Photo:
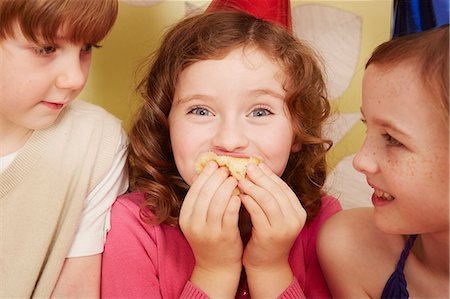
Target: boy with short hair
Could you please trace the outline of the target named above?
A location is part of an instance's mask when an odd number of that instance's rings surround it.
[[[97,106],[75,99],[86,83],[91,60],[91,49],[106,36],[117,18],[118,0],[9,0],[0,2],[0,234],[0,298],[23,297],[99,297],[101,255],[106,232],[109,228],[109,209],[116,197],[126,191],[128,182],[125,164],[127,141],[119,120]]]

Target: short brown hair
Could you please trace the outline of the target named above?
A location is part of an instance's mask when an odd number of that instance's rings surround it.
[[[415,64],[423,82],[423,86],[431,96],[431,100],[430,104],[436,105],[444,120],[448,125],[449,107],[449,24],[435,29],[413,34],[403,36],[384,43],[378,46],[374,51],[371,57],[366,64],[366,69],[370,64],[380,65],[388,69],[394,68],[402,63],[411,63]]]
[[[37,43],[44,42],[48,42],[53,43],[60,28],[64,29],[68,40],[74,42],[95,44],[104,38],[113,25],[116,19],[118,10],[118,0],[0,0],[0,41],[13,36],[14,32],[14,24],[18,24],[22,32],[27,39]]]
[[[322,137],[322,127],[331,110],[326,95],[324,80],[316,55],[311,48],[297,39],[284,28],[242,12],[209,12],[182,20],[167,32],[158,51],[154,55],[144,78],[138,88],[144,101],[129,135],[130,139],[129,157],[131,166],[130,177],[131,189],[144,192],[146,196],[145,206],[141,210],[141,217],[146,218],[143,211],[150,207],[159,223],[177,224],[180,207],[188,188],[178,172],[171,148],[168,121],[178,76],[187,67],[198,61],[212,59],[221,59],[233,50],[240,47],[253,47],[263,52],[281,66],[286,75],[287,81],[283,84],[286,91],[286,102],[291,118],[295,139],[303,146],[299,152],[291,154],[286,168],[282,177],[298,196],[311,219],[317,214],[321,204],[322,188],[326,173],[325,153],[332,142]]]

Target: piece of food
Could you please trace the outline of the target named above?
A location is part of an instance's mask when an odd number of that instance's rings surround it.
[[[241,158],[226,156],[218,155],[212,152],[205,152],[200,155],[197,159],[195,163],[195,172],[200,173],[209,161],[213,160],[220,166],[227,167],[230,172],[230,174],[238,180],[245,178],[247,167],[249,163],[253,163],[258,164],[262,162],[262,160],[258,158],[254,157],[246,158]]]

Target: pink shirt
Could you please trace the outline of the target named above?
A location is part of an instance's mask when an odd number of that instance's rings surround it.
[[[139,216],[139,209],[144,199],[143,193],[130,193],[119,197],[113,207],[111,217],[111,229],[108,235],[103,255],[102,274],[102,298],[208,298],[206,294],[192,284],[189,280],[194,267],[195,261],[191,248],[179,228],[166,225],[150,225],[143,222]],[[295,241],[290,253],[289,261],[294,275],[294,279],[290,286],[278,298],[327,298],[331,297],[321,270],[316,253],[316,240],[320,226],[332,215],[342,209],[339,203],[334,197],[326,196],[322,198],[321,210],[316,217],[305,226]],[[244,290],[239,290],[236,296],[249,298],[248,293]]]

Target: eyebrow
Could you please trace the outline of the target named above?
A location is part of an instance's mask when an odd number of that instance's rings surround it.
[[[181,104],[188,102],[195,99],[202,100],[208,100],[212,98],[213,97],[202,94],[191,94],[193,95],[189,95],[182,98],[178,98],[174,100],[174,103]]]
[[[264,95],[268,95],[279,99],[284,101],[285,97],[285,95],[283,95],[275,91],[268,89],[254,89],[256,90],[252,90],[248,93],[251,95],[258,95],[256,96]],[[205,100],[209,100],[213,98],[213,96],[211,96],[204,94],[191,94],[193,95],[184,96],[186,97],[176,99],[175,102],[179,104],[185,103],[189,101],[194,99]]]
[[[407,138],[411,138],[411,136],[406,133],[398,127],[392,123],[388,121],[378,118],[374,118],[372,119],[375,124],[382,126],[403,136]],[[361,107],[360,110],[360,111],[364,119],[366,119],[366,118],[362,109]]]
[[[285,96],[275,91],[268,89],[257,89],[252,91],[251,90],[251,94],[262,95],[268,95],[284,100]]]

